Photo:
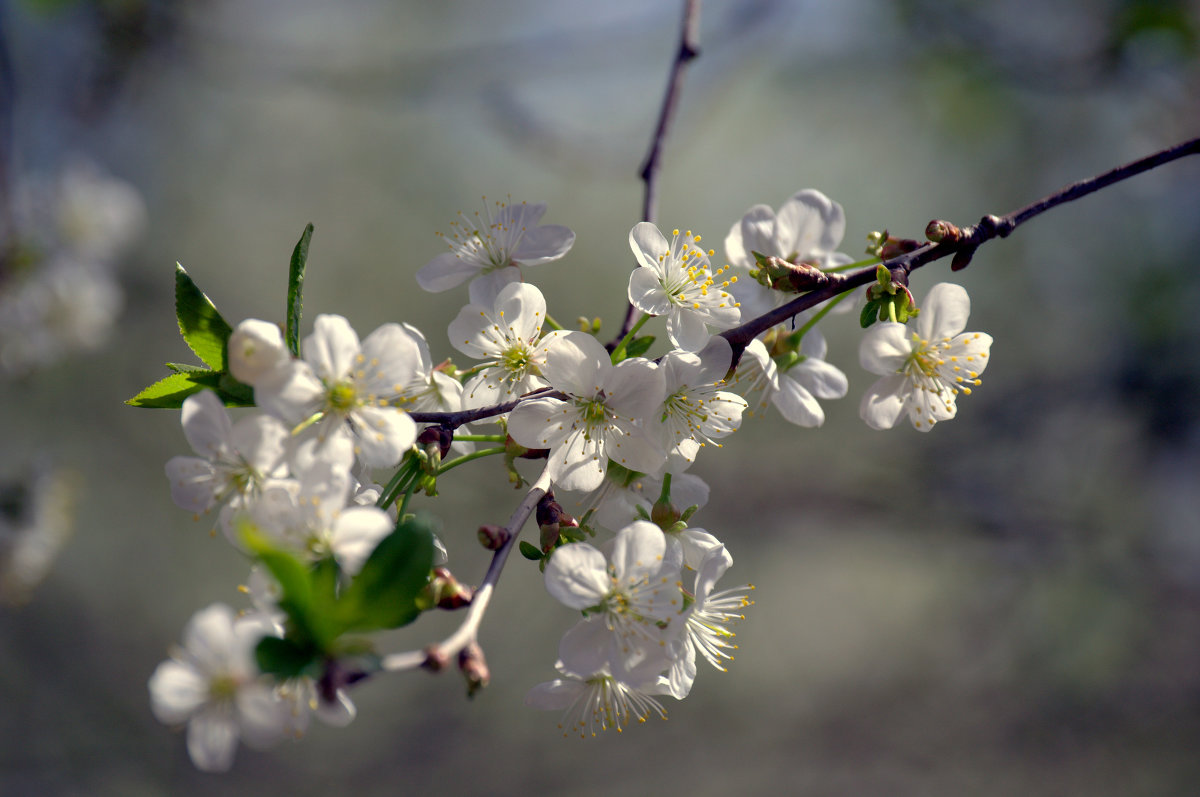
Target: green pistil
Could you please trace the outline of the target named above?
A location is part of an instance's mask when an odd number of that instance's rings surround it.
[[[527,351],[524,346],[514,346],[505,351],[502,357],[503,368],[511,373],[518,373],[523,374],[530,364],[530,359]]]
[[[233,701],[236,696],[238,686],[237,682],[232,676],[226,675],[221,675],[212,679],[209,684],[209,695],[212,700],[222,702]]]
[[[339,382],[329,389],[327,396],[327,403],[329,408],[337,412],[346,412],[357,405],[357,391],[352,382]]]
[[[607,407],[602,401],[594,400],[585,400],[580,403],[581,413],[586,429],[589,431],[604,424],[607,419]]]

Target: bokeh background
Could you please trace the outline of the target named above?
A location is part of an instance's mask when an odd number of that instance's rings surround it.
[[[600,314],[611,331],[619,321],[643,190],[635,174],[649,140],[678,36],[680,2],[289,0],[14,0],[1,3],[10,174],[51,174],[83,155],[142,191],[150,224],[117,268],[126,306],[108,346],[0,385],[0,471],[10,482],[46,458],[75,475],[75,534],[27,605],[0,609],[0,795],[528,794],[1185,795],[1200,792],[1200,200],[1200,162],[1179,162],[1053,212],[981,250],[970,268],[952,277],[944,262],[915,273],[914,293],[951,278],[973,295],[971,327],[994,334],[993,364],[954,420],[923,436],[906,427],[875,434],[857,419],[857,399],[874,378],[858,369],[856,320],[839,316],[823,326],[852,390],[817,431],[789,427],[778,416],[748,426],[695,466],[713,488],[699,522],[725,540],[736,561],[726,580],[758,585],[730,672],[703,670],[689,699],[669,706],[670,719],[584,742],[559,737],[555,716],[523,707],[524,691],[551,676],[558,638],[574,617],[545,594],[535,565],[511,560],[482,634],[494,684],[469,702],[456,673],[383,676],[356,689],[360,717],[345,731],[314,726],[303,740],[263,753],[241,750],[233,772],[217,777],[193,770],[181,738],[150,714],[145,682],[194,610],[218,600],[237,604],[246,563],[170,501],[162,464],[187,449],[174,412],[130,409],[121,402],[190,355],[174,331],[172,268],[181,261],[229,319],[283,317],[287,258],[306,221],[316,224],[306,287],[306,313],[340,312],[363,333],[390,319],[418,324],[439,355],[464,292],[422,295],[412,274],[442,249],[434,233],[487,197],[549,202],[546,222],[570,225],[579,238],[567,260],[531,271],[558,319]],[[700,58],[691,66],[663,165],[660,222],[701,232],[716,248],[745,208],[815,186],[846,206],[846,251],[858,255],[872,229],[918,237],[931,217],[966,223],[1018,207],[1057,188],[1200,132],[1200,8],[1193,2],[1136,0],[977,2],[732,0],[703,7]],[[487,562],[473,535],[479,522],[503,520],[517,500],[494,459],[454,472],[437,504],[455,573],[474,581]],[[457,618],[429,617],[383,642],[398,651],[441,637]]]

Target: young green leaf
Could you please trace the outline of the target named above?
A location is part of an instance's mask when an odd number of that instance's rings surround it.
[[[519,550],[524,557],[532,561],[540,561],[544,556],[543,552],[536,546],[526,541],[522,540],[519,544]]]
[[[188,346],[203,362],[215,371],[226,371],[226,345],[232,329],[205,294],[201,292],[181,265],[176,266],[176,315],[181,334]]]
[[[338,620],[345,630],[365,631],[398,627],[413,621],[420,613],[415,600],[427,583],[432,566],[434,551],[432,524],[424,516],[409,517],[398,524],[393,532],[381,540],[350,584],[343,592],[338,604]]]
[[[282,680],[296,677],[303,673],[316,659],[318,652],[311,644],[306,644],[295,640],[268,636],[262,638],[256,646],[255,655],[259,669],[264,673],[273,675]]]
[[[288,347],[294,356],[299,356],[299,329],[302,312],[302,289],[309,247],[314,229],[313,223],[308,223],[294,249],[290,263],[287,299],[286,326],[285,340]]]
[[[626,348],[626,357],[642,357],[650,348],[655,341],[655,336],[643,336],[630,341]]]
[[[204,371],[200,374],[194,372],[174,373],[145,388],[125,403],[134,407],[179,409],[187,397],[207,387],[196,379],[203,374],[215,374],[211,371]]]

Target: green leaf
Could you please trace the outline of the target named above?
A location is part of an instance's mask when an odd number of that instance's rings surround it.
[[[879,310],[879,303],[872,301],[868,301],[863,307],[860,313],[860,326],[865,329],[874,324],[877,318]]]
[[[205,294],[201,292],[181,265],[176,266],[176,313],[180,332],[188,346],[203,362],[214,370],[222,372],[227,371],[226,356],[226,345],[232,329]]]
[[[271,541],[251,524],[245,522],[238,530],[241,539],[257,560],[263,564],[275,579],[280,589],[279,608],[287,614],[289,621],[289,637],[312,644],[320,651],[326,650],[337,635],[328,607],[321,607],[315,599],[312,574],[308,567],[289,552],[275,547]]]
[[[289,349],[294,356],[299,356],[299,329],[302,313],[302,289],[309,247],[314,229],[313,223],[308,223],[294,249],[290,264],[287,299],[286,328],[285,340]]]
[[[544,556],[543,552],[536,546],[526,541],[522,540],[519,544],[519,549],[522,555],[526,558],[533,561],[540,561]]]
[[[204,380],[207,375],[219,376],[211,371],[175,373],[160,380],[147,387],[126,402],[128,405],[147,408],[162,408],[179,409],[187,397],[208,387],[215,387],[215,379],[213,384],[205,384]]]
[[[198,366],[193,364],[171,363],[165,363],[166,367],[174,373],[212,373],[211,369],[203,366]]]
[[[645,336],[633,339],[626,347],[626,357],[639,357],[645,354],[650,348],[655,341],[655,336]]]
[[[256,661],[261,672],[273,675],[282,680],[296,677],[302,674],[315,660],[318,652],[312,645],[293,640],[267,636],[262,638],[257,645],[255,651]]]
[[[167,364],[175,372],[144,389],[125,403],[135,407],[179,409],[187,397],[204,389],[213,389],[226,406],[254,406],[252,389],[228,375],[207,369],[175,364]]]
[[[399,627],[413,621],[420,613],[415,600],[427,583],[432,566],[434,551],[432,523],[423,516],[415,516],[398,523],[394,531],[380,541],[359,572],[344,591],[338,605],[338,620],[345,630],[364,631]]]

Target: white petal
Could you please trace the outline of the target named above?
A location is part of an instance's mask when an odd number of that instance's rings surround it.
[[[303,358],[312,368],[317,377],[327,382],[336,382],[347,378],[355,364],[355,359],[361,350],[359,338],[347,320],[340,315],[318,315],[315,320],[313,332],[303,341],[302,348]]]
[[[176,456],[166,463],[165,470],[169,482],[172,500],[180,507],[194,513],[203,513],[212,506],[219,483],[214,468],[208,460],[193,457]]]
[[[894,374],[902,368],[912,351],[911,333],[905,325],[893,322],[883,322],[875,325],[864,334],[859,347],[859,358],[861,367],[871,373],[882,375]]]
[[[777,243],[776,228],[776,214],[772,208],[759,204],[748,209],[740,222],[741,244],[745,255],[735,263],[748,269],[755,267],[756,263],[752,253],[756,252],[770,256],[786,256],[789,252],[781,251]]]
[[[576,237],[574,232],[569,227],[558,225],[543,225],[541,226],[528,226],[517,249],[512,255],[513,260],[521,265],[534,266],[560,259],[571,249]]]
[[[620,531],[615,539],[611,558],[616,577],[624,584],[635,583],[660,571],[663,567],[666,542],[664,534],[658,526],[648,521],[636,521]]]
[[[227,605],[216,603],[195,613],[189,621],[184,631],[183,642],[188,654],[195,662],[202,673],[209,675],[226,673],[236,664],[235,657],[239,649],[233,628],[235,613]]]
[[[875,382],[864,395],[860,405],[859,415],[871,429],[885,430],[893,427],[903,408],[904,402],[901,392],[908,383],[904,375],[894,374],[883,378]]]
[[[168,660],[159,664],[149,681],[149,687],[152,711],[157,719],[164,724],[175,725],[185,721],[207,701],[209,692],[209,681],[193,668],[174,660]]]
[[[818,191],[805,188],[794,195],[781,206],[778,216],[777,236],[790,255],[793,251],[803,258],[813,254],[832,251],[840,244],[845,230],[845,214],[841,206]]]
[[[455,252],[443,252],[417,271],[416,279],[420,287],[429,292],[442,292],[458,286],[480,272],[479,264],[460,258]]]
[[[502,319],[514,338],[526,341],[535,340],[541,330],[546,314],[546,303],[543,294],[536,286],[526,283],[511,283],[501,290],[496,299],[495,306],[496,317],[498,322]]]
[[[585,609],[599,604],[609,592],[607,563],[603,554],[587,543],[572,543],[555,549],[545,570],[545,582],[547,590],[552,596],[570,608]]]
[[[315,713],[325,724],[339,728],[348,726],[356,717],[356,706],[343,690],[337,690],[334,702],[328,702],[322,699],[318,703]]]
[[[659,316],[667,314],[672,309],[672,305],[662,284],[659,272],[650,268],[641,266],[632,270],[629,281],[627,293],[630,304],[642,312],[652,316]]]
[[[916,320],[916,330],[923,339],[932,341],[955,336],[965,329],[970,310],[970,301],[966,290],[960,286],[950,283],[940,283],[931,288]]]
[[[246,683],[237,692],[236,701],[239,728],[244,742],[249,746],[258,749],[263,749],[277,743],[283,736],[286,729],[290,724],[291,706],[284,701],[272,684],[265,682]]]
[[[265,411],[292,425],[299,424],[321,408],[324,398],[325,389],[307,362],[299,360],[290,360],[262,376],[254,387],[255,404]]]
[[[237,725],[232,715],[232,706],[220,705],[208,707],[192,717],[188,723],[187,734],[187,747],[190,758],[198,769],[209,772],[227,772],[232,766],[239,736]]]
[[[330,543],[333,552],[342,570],[349,575],[358,574],[366,560],[381,540],[393,530],[394,524],[386,512],[376,507],[359,506],[343,510],[337,520]]]
[[[787,379],[793,379],[819,399],[836,399],[844,397],[848,391],[848,381],[846,375],[834,365],[819,359],[808,359],[790,368],[781,378],[781,382]]]
[[[580,428],[569,434],[562,443],[551,451],[547,465],[552,482],[561,490],[574,491],[590,491],[596,489],[603,481],[607,467],[608,457],[604,452],[599,439],[585,435]]]
[[[668,336],[674,346],[685,351],[694,352],[703,349],[710,337],[708,330],[705,324],[705,318],[701,313],[678,307],[668,316],[667,323]]]
[[[613,368],[610,357],[604,346],[591,335],[583,332],[573,331],[557,337],[547,352],[545,364],[542,368],[543,377],[556,388],[572,395],[590,397],[604,384],[605,377]]]
[[[185,437],[193,449],[197,454],[210,460],[227,459],[231,454],[229,442],[232,430],[232,425],[222,402],[212,390],[204,390],[188,397],[183,403],[181,421]]]
[[[822,425],[825,418],[823,410],[810,392],[794,380],[784,376],[779,379],[779,389],[770,399],[786,420],[802,427],[817,427]]]
[[[640,265],[650,269],[658,274],[662,274],[662,265],[659,258],[670,251],[671,246],[656,225],[650,222],[638,222],[631,230],[629,238],[630,245],[634,255]]]
[[[509,285],[521,281],[521,272],[515,265],[484,272],[470,283],[468,293],[469,299],[471,303],[487,307],[493,306],[500,292]]]
[[[666,388],[663,370],[651,361],[639,357],[625,360],[614,367],[610,367],[606,378],[601,385],[607,397],[607,403],[614,411],[633,419],[639,419],[649,417],[658,410],[665,397]]]
[[[570,413],[570,407],[566,402],[552,398],[541,398],[522,402],[510,414],[508,422],[508,433],[517,443],[528,448],[553,448],[562,442],[570,432],[575,417]]]
[[[362,407],[355,411],[356,431],[355,439],[360,460],[369,467],[393,467],[416,440],[416,425],[408,414],[394,407]]]
[[[532,688],[525,697],[525,705],[533,708],[545,710],[563,710],[571,706],[580,695],[588,688],[580,681],[556,679],[556,680],[539,684]]]

